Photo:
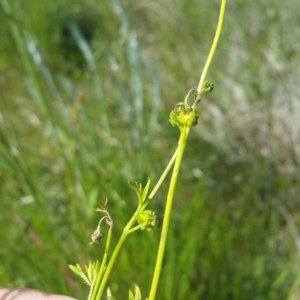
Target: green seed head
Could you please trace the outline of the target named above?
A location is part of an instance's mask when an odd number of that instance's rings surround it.
[[[155,229],[155,228],[157,224],[158,223],[156,213],[150,210],[146,210],[139,214],[137,221],[141,226],[141,230],[145,230],[149,231]]]
[[[170,118],[169,120],[173,127],[174,126],[176,125],[180,127],[184,126],[188,126],[189,127],[197,125],[198,121],[198,117],[196,111],[192,107],[187,104],[182,103],[178,103],[170,114]]]

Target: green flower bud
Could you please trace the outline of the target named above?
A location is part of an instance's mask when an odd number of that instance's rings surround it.
[[[203,91],[203,92],[208,93],[212,92],[214,88],[214,84],[211,82],[207,80],[204,82]]]
[[[155,229],[156,226],[158,222],[157,219],[155,212],[149,210],[145,210],[138,215],[137,221],[141,226],[141,230],[145,230],[149,231]]]

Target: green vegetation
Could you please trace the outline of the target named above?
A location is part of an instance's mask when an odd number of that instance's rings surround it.
[[[211,1],[102,1],[45,1],[29,0],[25,2],[1,0],[0,119],[0,262],[0,285],[36,288],[84,299],[88,292],[68,268],[69,264],[83,264],[103,257],[104,245],[89,247],[90,237],[99,222],[99,214],[93,210],[109,198],[109,211],[114,221],[114,232],[110,245],[115,246],[124,226],[136,208],[135,194],[128,186],[128,180],[146,183],[148,175],[155,183],[174,152],[178,137],[178,130],[170,125],[167,119],[175,104],[183,100],[187,90],[197,84],[213,39],[220,3]],[[172,300],[197,299],[297,299],[299,295],[299,236],[297,228],[300,222],[298,203],[300,191],[299,172],[300,113],[299,98],[299,1],[291,0],[286,2],[233,0],[229,2],[220,43],[208,75],[215,85],[213,93],[206,96],[198,106],[199,124],[191,130],[176,191],[165,258],[156,299]],[[134,283],[139,286],[144,297],[150,289],[160,230],[136,232],[129,237],[119,255],[108,282],[113,295],[118,299],[128,299],[128,289],[134,290]],[[150,206],[161,222],[167,188],[165,183]],[[11,13],[7,13],[5,2],[11,4]]]

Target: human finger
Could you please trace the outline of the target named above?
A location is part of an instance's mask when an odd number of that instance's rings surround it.
[[[24,288],[0,288],[0,300],[75,300],[77,299],[68,296],[60,295],[56,295],[43,291]]]

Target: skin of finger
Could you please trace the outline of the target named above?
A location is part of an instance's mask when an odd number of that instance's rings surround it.
[[[54,295],[44,291],[35,290],[22,288],[14,288],[10,289],[6,288],[0,288],[0,300],[75,300],[77,299],[71,297],[60,295]]]

